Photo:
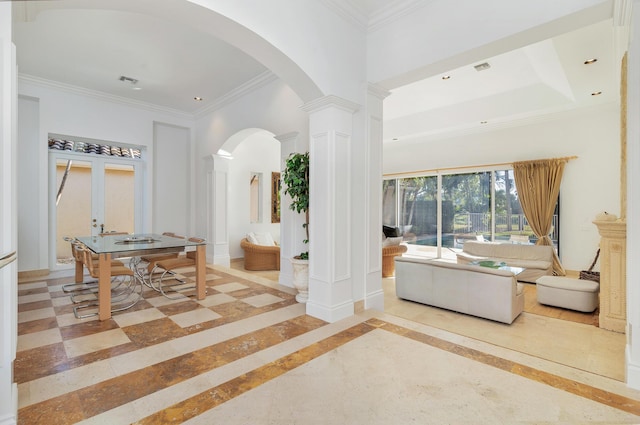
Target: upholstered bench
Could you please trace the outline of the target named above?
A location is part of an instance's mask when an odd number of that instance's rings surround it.
[[[598,295],[599,291],[599,283],[588,280],[583,280],[565,277],[555,276],[542,276],[536,280],[537,297],[537,301],[542,304],[585,312],[592,312],[598,307],[599,301]]]

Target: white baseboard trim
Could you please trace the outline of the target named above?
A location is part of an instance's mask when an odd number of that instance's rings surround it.
[[[354,315],[354,303],[351,301],[335,306],[328,306],[322,305],[309,301],[306,306],[306,313],[311,316],[318,318],[327,322],[332,323],[351,316]]]
[[[628,387],[638,390],[640,390],[640,364],[631,362],[631,357],[630,348],[628,344],[625,351],[626,373],[626,383]]]

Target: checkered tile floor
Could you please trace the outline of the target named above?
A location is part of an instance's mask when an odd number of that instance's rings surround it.
[[[77,319],[73,313],[73,304],[68,293],[63,292],[62,285],[73,282],[73,277],[31,281],[19,284],[18,325],[18,354],[15,366],[15,380],[19,384],[56,373],[64,369],[77,367],[119,354],[137,350],[177,338],[295,304],[294,294],[268,286],[208,267],[207,272],[207,296],[203,301],[187,297],[176,300],[171,300],[144,286],[143,298],[132,309],[114,313],[110,320],[100,322],[96,316],[85,319]],[[193,283],[195,272],[186,269],[177,271],[179,277],[189,283]]]

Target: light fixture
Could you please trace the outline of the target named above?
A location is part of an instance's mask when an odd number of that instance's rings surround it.
[[[479,64],[474,66],[474,67],[476,70],[477,71],[483,71],[488,69],[491,67],[489,63],[487,62],[486,62]]]
[[[137,84],[139,80],[131,77],[124,76],[120,76],[119,79],[119,80],[123,82],[127,82],[133,85]]]
[[[584,63],[585,65],[589,65],[594,63],[598,61],[598,59],[596,58],[590,58],[592,59],[585,60]]]
[[[486,124],[489,122],[485,120],[484,120],[479,123],[481,124]]]
[[[592,92],[591,95],[593,96],[597,96],[602,94],[602,91],[595,91],[597,92]]]
[[[443,81],[444,80],[447,80],[451,78],[451,76],[449,75],[445,75],[441,77]]]
[[[231,160],[233,157],[231,153],[225,150],[221,149],[220,148],[217,152],[217,155],[222,158]]]
[[[196,101],[203,101],[203,98],[198,96],[195,96],[194,99]]]

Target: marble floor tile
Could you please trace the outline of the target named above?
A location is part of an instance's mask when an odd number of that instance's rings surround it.
[[[201,305],[205,307],[210,307],[222,304],[229,302],[234,302],[236,299],[233,297],[223,293],[209,295],[203,300],[196,301]]]
[[[104,349],[131,342],[125,333],[120,329],[113,329],[95,334],[76,338],[64,341],[65,350],[70,358]]]
[[[272,294],[259,294],[261,295],[250,296],[252,297],[243,298],[242,301],[255,307],[261,307],[283,301],[285,300]]]
[[[22,323],[26,322],[40,319],[44,318],[55,317],[55,313],[53,307],[41,309],[36,310],[32,310],[18,313],[18,323]]]
[[[123,328],[129,326],[147,322],[154,320],[160,319],[166,317],[165,315],[156,309],[145,309],[143,310],[128,312],[114,316],[113,315],[113,320],[117,323],[119,327]]]
[[[20,296],[18,300],[18,304],[23,304],[40,301],[49,300],[50,300],[50,295],[47,291],[43,293],[38,293],[29,295],[21,296]]]
[[[214,287],[217,291],[225,293],[230,292],[241,290],[249,288],[249,286],[236,282],[231,282],[231,283],[216,285]]]
[[[198,308],[188,312],[171,315],[170,318],[172,320],[181,327],[184,328],[202,323],[208,321],[214,320],[222,317],[220,314],[216,313],[211,310],[207,308]]]
[[[62,337],[59,328],[55,328],[42,331],[18,336],[17,345],[17,350],[18,352],[55,343],[62,342]]]

